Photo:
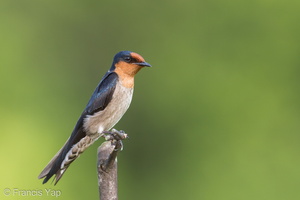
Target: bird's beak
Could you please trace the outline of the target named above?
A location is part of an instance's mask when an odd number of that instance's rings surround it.
[[[137,65],[145,67],[152,67],[149,63],[145,62],[141,62],[139,63],[134,63]]]

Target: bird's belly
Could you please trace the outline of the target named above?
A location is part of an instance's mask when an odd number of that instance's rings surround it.
[[[111,101],[104,110],[100,111],[89,116],[85,119],[84,126],[87,133],[87,135],[98,135],[102,133],[102,132],[110,129],[118,122],[128,109],[132,99],[133,89],[134,88],[127,88],[119,84],[117,84],[116,88]]]

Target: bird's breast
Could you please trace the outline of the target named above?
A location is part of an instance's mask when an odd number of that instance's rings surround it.
[[[133,92],[133,88],[128,88],[121,85],[118,81],[112,98],[112,99],[109,103],[104,110],[98,112],[93,114],[94,115],[87,116],[84,123],[85,131],[86,129],[88,135],[100,134],[104,131],[111,129],[122,117],[125,113],[129,107],[132,99]]]

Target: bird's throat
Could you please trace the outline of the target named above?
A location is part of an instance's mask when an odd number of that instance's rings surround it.
[[[122,85],[125,87],[129,88],[133,88],[134,86],[134,77],[142,67],[134,65],[132,65],[125,63],[121,62],[123,63],[117,64],[116,63],[116,67],[115,71],[118,75]]]

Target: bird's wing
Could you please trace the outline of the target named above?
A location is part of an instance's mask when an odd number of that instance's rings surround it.
[[[118,78],[118,75],[114,72],[107,72],[106,74],[95,90],[85,109],[83,113],[83,115],[90,115],[94,114],[94,113],[105,109],[105,108],[111,100],[115,89]]]
[[[93,115],[94,113],[105,109],[108,104],[111,100],[115,89],[118,78],[118,75],[114,72],[107,72],[104,76],[99,84],[96,88],[93,94],[86,107],[78,121],[70,137],[69,141],[67,145],[68,146],[67,151],[69,151],[71,147],[87,135],[83,129],[84,118],[86,118],[88,114],[89,115]]]
[[[83,127],[84,119],[87,115],[92,115],[96,112],[104,110],[111,100],[118,80],[118,75],[114,72],[107,72],[102,79],[102,80],[96,88],[93,94],[81,116],[77,122],[75,127],[70,137],[66,143],[63,147],[55,156],[45,168],[42,172],[39,177],[40,178],[46,177],[42,183],[46,183],[55,173],[56,175],[56,184],[66,170],[61,171],[61,165],[65,158],[68,153],[72,148],[75,145],[82,139],[87,135]],[[74,159],[64,168],[66,169],[76,158],[72,158]]]

